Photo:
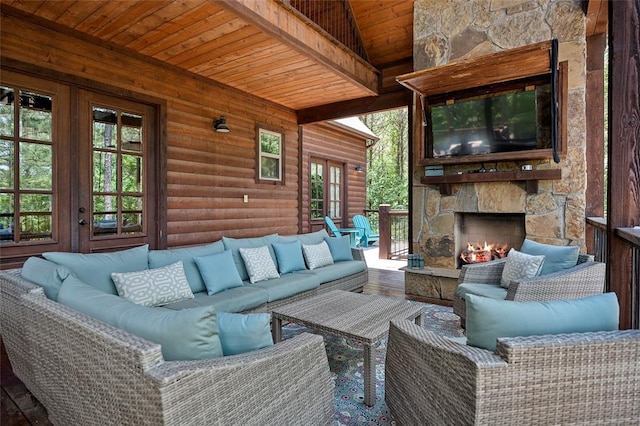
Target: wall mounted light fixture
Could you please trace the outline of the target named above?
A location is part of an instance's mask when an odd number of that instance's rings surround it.
[[[361,165],[357,165],[356,167],[355,165],[355,171],[359,173],[363,172],[363,167]]]
[[[218,132],[226,133],[230,132],[230,130],[226,123],[226,118],[223,116],[218,117],[220,118],[214,119],[213,124],[214,129]]]

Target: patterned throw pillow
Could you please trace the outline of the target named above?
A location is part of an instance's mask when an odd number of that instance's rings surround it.
[[[112,273],[111,276],[118,292],[119,296],[139,305],[151,307],[165,305],[194,297],[185,274],[182,261],[181,261],[159,268],[126,273]]]
[[[257,248],[240,248],[239,251],[245,265],[251,283],[255,283],[257,282],[280,277],[272,257],[271,256],[268,246],[262,246]]]
[[[325,241],[321,242],[322,243],[311,245],[302,245],[303,249],[303,253],[308,266],[310,270],[316,269],[325,266],[330,265],[334,263],[329,247]]]
[[[501,279],[501,286],[507,289],[512,281],[520,281],[524,279],[531,278],[539,275],[541,269],[544,262],[545,256],[535,256],[526,254],[519,252],[512,248],[509,252],[506,260]]]

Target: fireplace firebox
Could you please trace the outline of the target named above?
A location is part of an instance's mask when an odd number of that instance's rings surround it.
[[[461,259],[461,253],[469,250],[469,245],[483,247],[487,244],[496,246],[507,251],[511,248],[519,249],[521,246],[526,236],[525,227],[525,215],[522,213],[455,213],[454,224],[455,251],[457,258],[457,267],[460,268],[466,262]],[[485,258],[482,260],[489,260]]]

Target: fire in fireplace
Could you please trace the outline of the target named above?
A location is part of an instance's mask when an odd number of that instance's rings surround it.
[[[504,258],[507,254],[508,244],[495,244],[497,243],[488,244],[485,240],[484,245],[477,243],[476,244],[468,243],[466,248],[460,253],[460,259],[467,264],[491,261],[491,260]]]

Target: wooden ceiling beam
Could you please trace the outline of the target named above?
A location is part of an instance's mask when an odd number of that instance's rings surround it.
[[[402,88],[398,90],[374,96],[333,103],[312,108],[301,109],[297,111],[297,120],[299,125],[307,124],[334,119],[366,114],[404,107],[411,105],[412,99],[412,92],[406,89]]]
[[[214,4],[225,9],[254,26],[270,36],[309,58],[339,76],[374,96],[377,95],[378,81],[378,71],[371,65],[335,42],[327,38],[307,24],[299,17],[290,12],[280,3],[276,0],[230,0],[222,2],[215,0],[209,0]]]

